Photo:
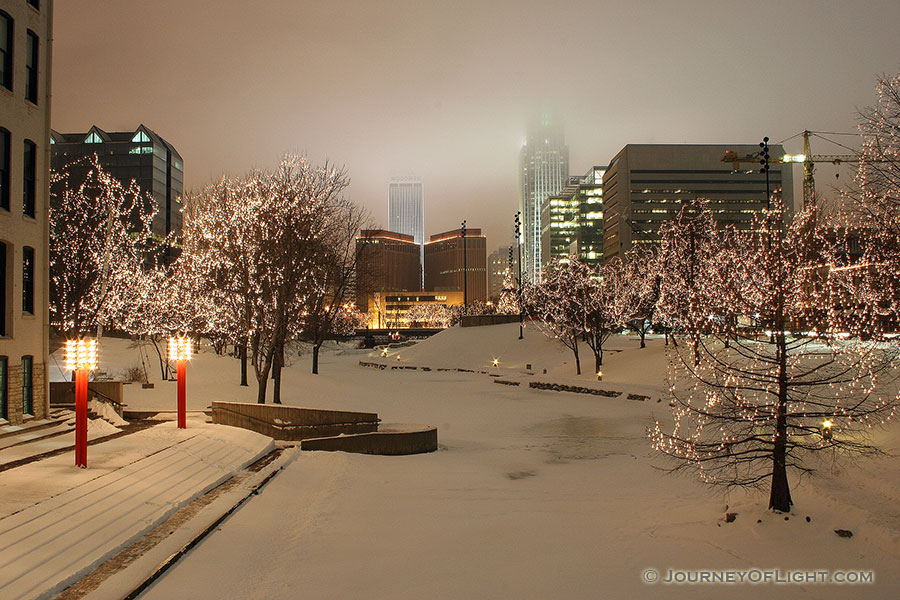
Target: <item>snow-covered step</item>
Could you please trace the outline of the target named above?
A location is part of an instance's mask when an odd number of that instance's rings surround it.
[[[74,424],[74,417],[64,422],[70,430],[50,436],[39,437],[28,442],[6,447],[0,450],[0,470],[13,463],[66,448],[74,448],[75,441]],[[119,429],[101,420],[91,420],[88,424],[88,442],[92,441],[118,433]]]
[[[60,435],[74,430],[74,425],[70,424],[65,421],[53,421],[48,426],[35,429],[30,429],[11,435],[0,438],[0,450],[46,438]]]
[[[44,428],[53,426],[57,424],[57,420],[53,419],[35,419],[22,424],[16,425],[7,425],[0,427],[0,440],[7,437],[19,435],[26,432],[35,431]]]

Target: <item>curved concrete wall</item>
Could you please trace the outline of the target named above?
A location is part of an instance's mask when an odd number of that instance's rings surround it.
[[[245,428],[279,440],[300,440],[352,433],[377,432],[379,420],[376,413],[367,413],[304,408],[290,406],[249,403],[217,402],[212,402],[212,419],[213,423]]]
[[[342,451],[346,452],[381,455],[406,455],[432,452],[437,450],[437,431],[435,427],[415,425],[384,425],[376,432],[345,435],[337,437],[327,437],[302,440],[301,445],[301,450]]]

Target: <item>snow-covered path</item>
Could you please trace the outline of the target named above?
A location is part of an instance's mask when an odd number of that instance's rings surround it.
[[[788,519],[765,510],[766,496],[710,489],[689,478],[663,474],[644,433],[652,416],[666,416],[667,405],[495,385],[484,375],[450,372],[379,371],[357,367],[358,356],[325,355],[319,377],[307,376],[308,362],[302,360],[289,370],[287,404],[378,412],[383,419],[438,425],[441,450],[434,454],[402,457],[380,457],[327,453],[304,453],[142,596],[153,600],[179,597],[284,599],[304,596],[340,598],[571,598],[715,597],[746,598],[896,598],[900,587],[900,526],[884,514],[895,511],[900,474],[890,458],[869,461],[841,473],[842,487],[862,489],[865,498],[883,498],[874,510],[847,502],[831,487],[837,475],[791,482],[797,509]],[[875,585],[766,584],[730,586],[648,585],[641,578],[648,567],[665,574],[670,569],[874,570]],[[608,376],[646,388],[663,387],[659,347],[639,356],[626,350],[610,359]],[[492,348],[461,339],[457,357],[468,367],[481,363]],[[425,345],[401,352],[401,361],[445,356]],[[852,529],[853,539],[838,538],[834,529]],[[897,450],[895,434],[885,441],[888,450]],[[738,518],[725,523],[726,505]]]
[[[267,453],[272,447],[272,440],[248,431],[208,425],[200,421],[191,421],[187,430],[178,430],[171,421],[88,449],[88,470],[74,468],[70,454],[40,461],[0,474],[4,498],[0,529],[0,597],[6,600],[35,597],[60,589],[153,527],[186,503],[230,477],[232,473]],[[29,502],[29,496],[46,498],[36,503]]]

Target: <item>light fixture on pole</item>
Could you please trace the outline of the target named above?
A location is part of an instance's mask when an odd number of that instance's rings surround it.
[[[87,468],[87,413],[88,379],[89,371],[97,369],[97,344],[95,340],[79,339],[77,340],[67,340],[65,360],[67,370],[73,371],[75,375],[75,411],[76,417],[75,440],[75,463],[77,467]]]
[[[173,360],[177,361],[177,428],[186,429],[186,385],[185,381],[186,367],[186,361],[190,359],[192,355],[192,340],[188,337],[169,337],[169,360]]]
[[[522,284],[522,258],[521,253],[522,251],[520,241],[521,211],[518,211],[515,216],[515,239],[518,250],[518,261],[517,298],[519,313],[519,323],[520,321],[519,339],[523,339],[523,321],[524,317],[522,303],[522,296],[521,292]]]
[[[764,173],[766,178],[766,203],[767,209],[771,208],[770,192],[769,165],[770,156],[768,143],[769,139],[767,135],[759,145],[761,149],[759,152],[759,161],[762,166],[759,171],[760,173]]]
[[[464,303],[464,307],[468,305],[467,284],[468,275],[467,270],[467,261],[466,238],[466,220],[461,221],[461,231],[463,255],[463,271]]]

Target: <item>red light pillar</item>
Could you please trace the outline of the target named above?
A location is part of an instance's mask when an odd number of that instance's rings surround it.
[[[88,373],[88,369],[77,369],[75,372],[75,411],[76,415],[75,440],[75,463],[77,467],[83,468],[87,468],[87,417]]]
[[[186,363],[184,359],[177,360],[177,427],[181,429],[186,429],[186,387],[185,383]]]

